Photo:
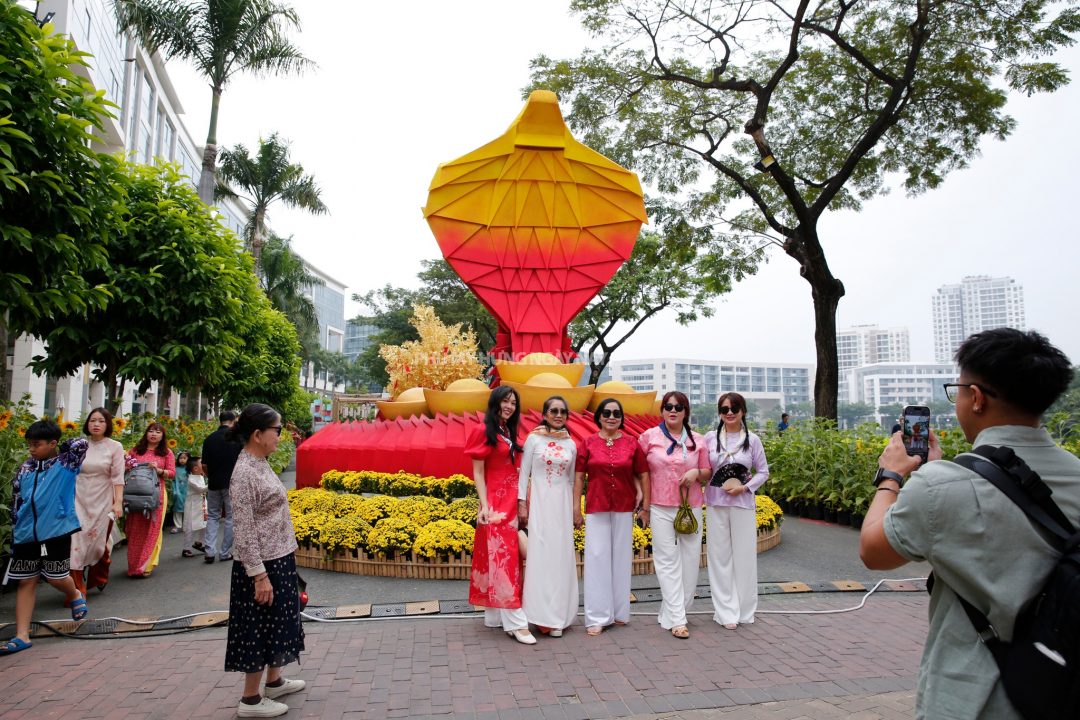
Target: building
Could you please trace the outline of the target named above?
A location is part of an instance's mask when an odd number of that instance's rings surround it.
[[[842,404],[852,393],[846,386],[847,370],[864,365],[886,362],[910,362],[910,340],[908,327],[879,328],[875,325],[858,325],[837,331],[837,348],[839,379],[838,398]]]
[[[848,403],[864,403],[874,408],[895,404],[904,405],[928,405],[932,402],[946,400],[943,384],[955,381],[958,376],[957,367],[951,363],[876,363],[846,370],[846,386],[849,390]]]
[[[320,281],[307,287],[306,292],[314,305],[318,322],[318,342],[321,349],[335,353],[343,353],[345,349],[346,324],[344,308],[346,285],[305,261],[303,262],[309,273]],[[315,372],[314,363],[310,362],[301,368],[300,382],[307,389],[329,391],[343,391],[345,387],[344,383],[331,384],[325,372]]]
[[[37,3],[20,3],[42,20],[48,15],[57,33],[68,35],[80,50],[90,54],[89,67],[77,67],[73,70],[88,77],[116,107],[113,118],[105,120],[102,130],[93,129],[103,152],[125,153],[132,162],[151,163],[176,162],[197,188],[201,168],[202,148],[193,139],[181,118],[185,111],[159,54],[149,54],[131,38],[117,34],[115,17],[109,0],[43,0]],[[7,355],[12,400],[30,394],[33,413],[57,415],[60,410],[75,418],[104,403],[105,387],[92,381],[89,366],[67,379],[34,375],[26,365],[34,356],[46,353],[43,342],[27,336],[9,338]],[[341,350],[344,331],[344,285],[329,278],[326,289],[313,288],[312,295],[319,309],[321,344]],[[156,384],[141,396],[132,382],[127,384],[120,412],[126,414],[153,410],[179,412],[179,394],[174,391],[170,398],[158,398]],[[216,207],[223,223],[240,236],[248,218],[248,210],[236,200],[226,199]],[[209,102],[209,93],[193,101]],[[321,278],[326,276],[312,269]]]
[[[344,342],[344,355],[353,363],[372,343],[372,338],[379,330],[369,318],[357,317],[347,321]]]
[[[1026,330],[1023,287],[1010,277],[993,278],[989,276],[967,276],[960,283],[940,286],[932,299],[934,347],[935,360],[940,363],[951,362],[956,349],[970,334],[1001,327],[1009,327]]]
[[[814,365],[808,364],[759,363],[740,361],[709,361],[671,358],[612,361],[605,370],[600,382],[610,379],[625,382],[640,391],[655,389],[659,391],[676,390],[685,393],[692,405],[715,403],[719,395],[729,391],[739,392],[765,410],[778,406],[784,409],[792,404],[810,402],[813,396]]]

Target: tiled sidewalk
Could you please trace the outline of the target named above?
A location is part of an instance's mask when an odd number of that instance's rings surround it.
[[[350,719],[436,716],[442,718],[567,720],[614,717],[667,717],[695,720],[718,717],[911,717],[917,667],[926,630],[926,595],[913,593],[873,596],[862,611],[836,615],[759,615],[757,623],[728,632],[703,615],[691,619],[692,639],[678,640],[659,629],[652,617],[635,617],[632,624],[589,639],[578,626],[560,639],[541,638],[535,647],[522,646],[476,620],[433,617],[326,624],[306,623],[308,649],[289,675],[307,680],[309,689],[287,698],[292,709],[286,718]],[[31,650],[0,661],[0,692],[5,720],[71,717],[135,720],[142,718],[232,718],[240,691],[240,675],[223,673],[224,630],[212,629],[188,635],[102,640],[39,640]],[[780,598],[762,603],[762,609],[828,608],[852,605],[850,597]]]

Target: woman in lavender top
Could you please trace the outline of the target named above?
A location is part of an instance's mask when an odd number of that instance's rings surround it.
[[[753,623],[757,605],[757,576],[755,491],[767,481],[769,472],[762,441],[746,425],[746,401],[742,395],[732,392],[719,396],[718,409],[721,421],[715,432],[708,433],[705,438],[714,479],[705,489],[708,536],[707,543],[708,570],[715,621],[729,629],[735,629],[739,623]],[[721,481],[715,476],[720,467],[729,465],[737,465],[728,472],[734,477]]]

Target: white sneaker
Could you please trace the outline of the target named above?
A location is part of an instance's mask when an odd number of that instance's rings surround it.
[[[554,638],[558,638],[562,637],[563,633],[563,629],[552,629],[549,634],[549,636]]]
[[[274,699],[286,695],[301,691],[306,687],[305,681],[300,679],[285,679],[283,684],[277,687],[267,686],[264,687],[264,697]]]
[[[240,702],[238,706],[237,713],[238,717],[273,717],[283,715],[287,713],[289,708],[286,704],[273,700],[265,696],[263,696],[258,704],[252,705]]]
[[[537,641],[528,629],[523,629],[525,628],[507,632],[507,634],[520,643],[528,645],[535,645]]]

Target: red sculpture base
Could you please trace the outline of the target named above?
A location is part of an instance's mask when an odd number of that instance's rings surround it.
[[[446,477],[458,473],[472,477],[472,461],[463,453],[466,439],[476,425],[483,423],[483,414],[471,413],[462,416],[438,415],[434,418],[418,417],[388,421],[334,423],[325,427],[299,446],[296,458],[296,488],[318,487],[323,474],[328,471],[368,470],[391,473],[403,471],[423,476]],[[573,438],[578,441],[598,431],[591,413],[571,413],[567,426]],[[659,417],[648,415],[626,416],[623,432],[633,437],[661,422]],[[522,414],[522,438],[539,423],[541,416],[536,410]]]

